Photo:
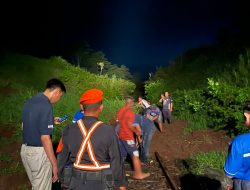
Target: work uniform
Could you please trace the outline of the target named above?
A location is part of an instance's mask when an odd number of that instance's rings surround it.
[[[61,189],[63,190],[67,190],[69,188],[70,182],[72,175],[72,167],[73,163],[68,159],[67,163],[64,168],[63,170],[63,174],[62,174],[60,182],[61,184]],[[60,138],[56,151],[57,155],[57,161],[61,160],[60,159],[61,154],[63,147],[62,138]],[[72,123],[75,123],[84,117],[84,112],[81,110],[76,112],[73,118]],[[58,161],[58,165],[60,164]]]
[[[155,122],[160,123],[162,123],[162,114],[160,110],[157,106],[151,106],[150,109],[149,108],[146,112],[146,116],[147,114],[148,116],[151,121],[154,117],[158,116],[158,117],[155,121]]]
[[[121,157],[118,143],[118,139],[113,128],[101,122],[98,122],[97,118],[90,116],[84,116],[84,118],[66,127],[64,131],[62,136],[63,148],[59,160],[58,159],[59,167],[58,165],[59,179],[63,178],[62,177],[64,168],[69,158],[73,164],[72,176],[70,184],[69,189],[77,189],[99,190],[114,189],[115,187],[126,186],[126,180],[123,163]],[[91,134],[93,127],[94,126],[96,127]],[[88,133],[92,135],[88,138]],[[89,141],[86,140],[89,138]]]
[[[139,114],[135,114],[135,120],[133,125],[139,125],[141,128],[142,141],[141,150],[141,155],[140,155],[142,163],[143,162],[147,162],[147,160],[149,156],[149,149],[151,142],[153,136],[156,130],[156,128],[153,121],[152,121],[144,116],[143,116]]]
[[[250,136],[250,132],[247,133],[242,135],[237,136],[230,144],[226,161],[224,166],[224,170],[227,176],[229,176],[233,178],[233,189],[236,190],[249,190],[250,188]]]
[[[162,113],[164,118],[164,121],[168,121],[166,122],[171,123],[171,119],[172,115],[170,110],[171,106],[171,105],[173,102],[172,98],[170,97],[166,98],[164,98],[162,102],[162,107],[163,105],[162,109]]]
[[[51,190],[52,184],[52,166],[50,161],[45,151],[41,142],[41,135],[53,135],[53,130],[54,118],[53,113],[52,106],[49,100],[43,93],[39,93],[39,94],[33,97],[25,103],[23,110],[22,121],[23,121],[22,125],[23,129],[23,143],[21,149],[21,156],[23,164],[27,174],[32,186],[32,189],[39,190]]]

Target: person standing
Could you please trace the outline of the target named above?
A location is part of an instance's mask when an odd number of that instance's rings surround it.
[[[163,96],[163,94],[161,95],[161,99],[158,101],[162,103],[162,112],[164,119],[164,121],[167,121],[170,125],[172,117],[173,105],[173,101],[171,97],[170,97],[168,92],[165,92]]]
[[[141,97],[139,97],[138,100],[138,102],[136,106],[141,107],[143,110],[143,114],[147,113],[146,112],[150,107],[150,103],[146,100]]]
[[[71,180],[69,184],[69,189],[80,190],[80,189],[97,190],[110,190],[118,187],[121,190],[126,190],[126,178],[123,163],[120,152],[117,135],[112,127],[98,120],[98,116],[102,112],[103,108],[102,99],[103,101],[103,92],[98,89],[90,89],[83,93],[80,99],[80,106],[84,113],[84,117],[67,126],[63,132],[62,137],[63,148],[60,156],[58,159],[58,173],[60,181],[63,180],[63,175],[65,167],[67,164],[69,159],[73,164]]]
[[[233,179],[233,190],[249,190],[250,188],[250,136],[250,132],[240,135],[233,139],[229,146],[228,153],[225,163],[224,168],[225,173],[228,177]],[[248,128],[250,128],[250,102],[249,102],[244,106],[243,111],[243,112],[245,119],[245,123]]]
[[[52,105],[59,101],[61,97],[66,91],[64,84],[58,79],[52,79],[47,82],[45,91],[42,93],[40,93],[30,99],[24,104],[22,118],[22,129],[23,143],[21,147],[21,158],[25,169],[32,186],[32,189],[37,190],[51,190],[52,182],[56,182],[58,179],[57,170],[57,161],[54,153],[52,141],[51,136],[52,138],[54,124],[60,124],[56,121],[60,118],[56,117],[54,118],[53,112]]]
[[[134,138],[134,134],[135,132],[137,136],[140,136],[139,131],[133,125],[135,118],[135,114],[131,108],[133,107],[134,103],[134,98],[130,96],[126,97],[125,98],[125,104],[117,113],[117,118],[119,122],[120,126],[119,133],[120,146],[121,152],[123,157],[126,157],[128,153],[131,158],[133,165],[134,171],[133,178],[136,179],[143,179],[147,177],[149,177],[150,173],[143,173],[142,170],[141,166],[141,162],[139,158],[139,152],[136,146],[136,144]]]

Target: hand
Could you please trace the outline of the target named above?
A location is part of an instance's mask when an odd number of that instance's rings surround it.
[[[52,181],[54,183],[58,181],[58,173],[57,175],[58,171],[56,164],[55,166],[52,166],[52,174],[53,172]]]
[[[75,123],[81,119],[83,118],[84,114],[82,111],[77,111],[75,114],[72,122]]]
[[[61,118],[59,117],[54,117],[54,124],[58,125],[62,124],[61,123],[57,121]]]

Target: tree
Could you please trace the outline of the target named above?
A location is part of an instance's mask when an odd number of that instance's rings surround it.
[[[104,68],[104,63],[103,62],[100,62],[96,64],[100,67],[100,75],[102,75],[102,72]]]

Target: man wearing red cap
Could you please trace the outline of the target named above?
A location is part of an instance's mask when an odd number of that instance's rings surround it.
[[[60,180],[64,180],[62,178],[64,167],[67,163],[68,158],[73,162],[72,176],[69,189],[85,189],[102,190],[118,188],[122,190],[126,190],[126,180],[123,163],[120,154],[118,140],[114,130],[111,126],[109,126],[98,120],[98,116],[102,112],[103,108],[102,99],[103,101],[103,92],[98,89],[90,89],[83,93],[80,99],[80,106],[83,111],[84,109],[84,117],[64,129],[62,137],[63,146],[58,168],[59,173],[58,175]]]

